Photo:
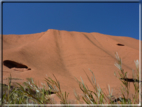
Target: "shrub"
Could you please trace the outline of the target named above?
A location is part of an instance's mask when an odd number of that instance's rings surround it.
[[[108,84],[108,89],[109,95],[106,94],[99,86],[96,82],[96,80],[93,72],[90,70],[92,74],[92,78],[88,78],[90,77],[86,74],[86,75],[94,90],[93,91],[88,88],[86,84],[85,86],[83,79],[81,77],[81,81],[80,81],[75,78],[76,79],[83,94],[82,96],[78,95],[74,89],[74,94],[77,101],[76,102],[77,104],[81,104],[81,98],[87,104],[138,104],[139,102],[139,84],[140,84],[138,72],[139,72],[139,63],[137,59],[135,62],[137,72],[134,72],[134,70],[132,70],[133,78],[128,78],[127,72],[124,72],[124,70],[122,67],[122,62],[121,57],[120,59],[117,53],[116,54],[117,63],[115,63],[115,66],[121,71],[118,71],[119,76],[118,76],[115,71],[114,74],[121,82],[121,91],[122,97],[116,98],[113,94],[113,90],[109,88],[111,87]],[[47,88],[45,84],[41,84],[44,86],[41,88],[40,88],[35,84],[33,79],[31,78],[27,78],[27,81],[22,84],[24,85],[22,85],[18,83],[16,87],[13,87],[11,84],[11,74],[8,80],[8,85],[4,84],[1,84],[1,85],[3,89],[3,94],[2,99],[0,102],[1,104],[3,101],[3,104],[37,104],[56,104],[50,99],[50,95],[52,94],[56,94],[60,100],[60,104],[71,104],[71,103],[68,99],[68,95],[70,94],[66,92],[62,92],[59,81],[57,79],[53,74],[55,80],[51,79],[50,77],[46,78],[45,79],[46,82],[48,87]],[[132,83],[134,87],[135,91],[134,96],[133,94],[131,98],[130,95],[130,83]]]

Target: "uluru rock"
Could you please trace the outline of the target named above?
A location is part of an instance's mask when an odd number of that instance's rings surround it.
[[[109,84],[111,88],[114,88],[114,93],[120,86],[120,81],[114,76],[114,72],[120,70],[113,64],[117,61],[115,57],[115,52],[117,52],[122,59],[123,67],[125,71],[127,71],[130,78],[132,74],[132,69],[136,68],[134,63],[134,59],[135,60],[139,59],[139,40],[130,37],[112,36],[93,32],[91,33],[80,32],[70,31],[64,31],[50,29],[45,32],[38,33],[34,34],[16,35],[3,35],[3,82],[6,83],[4,79],[9,77],[11,72],[12,77],[17,78],[23,79],[16,82],[22,82],[28,78],[32,78],[38,83],[44,83],[45,78],[50,77],[54,79],[52,74],[54,74],[59,81],[61,86],[62,91],[66,91],[71,94],[69,94],[69,98],[73,99],[75,98],[73,93],[75,88],[80,95],[81,91],[77,82],[75,79],[76,77],[79,81],[81,77],[87,86],[92,89],[90,84],[85,73],[85,71],[90,78],[92,76],[89,68],[94,74],[97,82],[102,89],[106,89],[108,84]]]

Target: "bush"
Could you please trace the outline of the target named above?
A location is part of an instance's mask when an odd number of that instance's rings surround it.
[[[139,84],[140,84],[138,72],[139,72],[139,63],[137,59],[135,62],[137,72],[134,72],[134,70],[132,70],[133,78],[128,78],[127,73],[126,71],[125,73],[122,67],[122,62],[121,57],[120,59],[117,53],[116,54],[117,63],[115,63],[115,66],[121,71],[118,71],[119,76],[116,75],[116,72],[114,72],[114,74],[122,83],[121,91],[122,97],[116,98],[115,97],[113,94],[113,90],[109,88],[111,87],[108,84],[108,89],[109,95],[106,95],[96,82],[96,80],[93,72],[90,70],[92,74],[92,78],[88,78],[90,77],[86,74],[86,75],[94,90],[93,91],[88,89],[87,85],[85,85],[83,80],[81,77],[81,81],[80,81],[76,79],[83,94],[84,95],[80,96],[74,91],[74,94],[77,101],[76,100],[76,104],[82,104],[81,99],[87,104],[138,104],[139,102]],[[57,79],[53,74],[55,80],[51,79],[50,77],[46,78],[45,79],[45,80],[47,84],[47,88],[44,83],[42,88],[40,88],[35,84],[33,79],[31,78],[27,78],[27,81],[22,84],[24,85],[17,83],[17,86],[15,87],[11,85],[11,74],[9,78],[9,83],[8,85],[4,84],[1,84],[1,85],[3,89],[3,94],[1,103],[1,105],[3,101],[3,104],[55,104],[55,102],[50,99],[50,95],[54,93],[55,94],[59,97],[60,101],[60,104],[71,104],[71,103],[68,99],[68,95],[70,94],[66,92],[62,92],[59,81]],[[134,96],[133,94],[131,98],[129,95],[130,95],[130,85],[131,81],[133,85],[135,90]]]

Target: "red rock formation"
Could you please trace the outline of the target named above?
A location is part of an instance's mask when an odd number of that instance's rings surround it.
[[[114,64],[116,62],[115,53],[116,51],[122,59],[123,65],[122,67],[128,72],[128,76],[131,77],[132,71],[135,67],[134,60],[139,59],[139,41],[133,38],[127,37],[122,37],[106,35],[98,33],[94,33],[76,32],[72,31],[72,32],[49,29],[48,31],[40,33],[35,34],[23,35],[3,35],[3,61],[8,60],[17,62],[26,66],[31,69],[23,70],[23,72],[18,71],[19,68],[15,71],[11,69],[4,65],[3,66],[3,79],[9,77],[10,73],[12,74],[12,77],[16,77],[20,78],[25,79],[29,77],[34,79],[35,81],[40,83],[45,81],[46,75],[54,79],[52,74],[54,74],[59,81],[61,85],[61,89],[70,93],[69,98],[73,99],[74,97],[73,90],[76,89],[78,93],[81,93],[78,83],[75,81],[74,77],[80,80],[81,76],[83,80],[88,86],[91,90],[91,85],[88,80],[84,72],[85,71],[91,78],[91,72],[88,70],[91,69],[96,77],[96,80],[100,87],[104,89],[109,84],[111,88],[114,88],[114,90],[120,87],[120,82],[114,75],[114,71],[118,71]]]

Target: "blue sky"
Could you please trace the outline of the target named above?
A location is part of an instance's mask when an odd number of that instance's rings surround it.
[[[126,36],[134,38],[139,39],[139,3],[3,3],[3,34],[27,34],[38,33],[46,31],[49,29],[53,29],[70,31],[87,32],[98,32],[104,34],[112,35],[117,36]]]

